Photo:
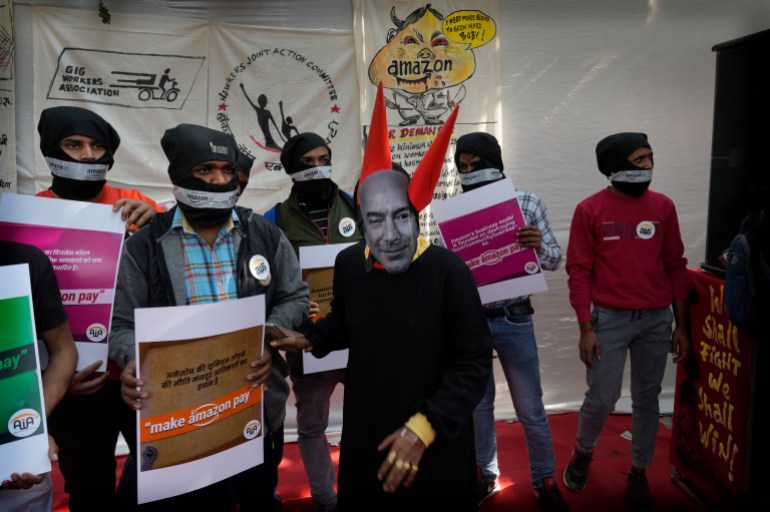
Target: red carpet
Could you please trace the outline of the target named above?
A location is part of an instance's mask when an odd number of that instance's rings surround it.
[[[626,474],[630,468],[630,443],[620,435],[631,430],[631,415],[612,415],[601,436],[594,456],[588,484],[584,492],[576,494],[566,490],[561,481],[561,473],[568,461],[573,447],[577,421],[577,413],[549,415],[552,428],[557,465],[557,481],[573,512],[604,510],[610,512],[623,509],[623,496],[626,486]],[[530,487],[527,452],[521,424],[501,421],[496,424],[498,441],[502,491],[496,496],[486,501],[480,509],[482,512],[539,511],[538,503]],[[668,460],[671,430],[662,424],[659,429],[656,450],[651,467],[647,473],[656,511],[702,511],[704,509],[670,479],[672,465]],[[314,512],[315,508],[309,493],[304,470],[296,443],[287,443],[279,476],[279,493],[283,500],[283,512]],[[52,475],[55,495],[54,512],[67,512],[67,495],[63,491],[63,481],[56,467]],[[332,453],[336,463],[339,453],[338,448],[332,446]]]

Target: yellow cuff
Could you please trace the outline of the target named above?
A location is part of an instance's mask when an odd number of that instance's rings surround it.
[[[425,415],[421,413],[416,413],[406,422],[406,426],[416,434],[425,445],[427,449],[435,439],[436,433]]]

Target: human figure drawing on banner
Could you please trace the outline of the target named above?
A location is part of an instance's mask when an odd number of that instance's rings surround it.
[[[369,79],[375,85],[382,81],[383,87],[390,90],[390,99],[386,96],[385,101],[388,109],[397,110],[402,119],[400,126],[414,125],[420,121],[427,125],[443,125],[443,116],[448,113],[465,98],[466,89],[463,83],[473,76],[476,66],[473,48],[494,38],[494,21],[479,11],[456,11],[446,18],[429,4],[413,11],[405,19],[399,19],[393,6],[389,15],[395,27],[389,29],[386,38],[386,44],[373,58],[369,67]]]
[[[271,122],[282,142],[286,142],[286,138],[282,136],[279,130],[271,111],[267,109],[268,100],[266,94],[260,94],[257,99],[257,104],[254,103],[247,93],[242,82],[240,86],[247,100],[254,110],[257,116],[257,122],[264,138],[264,149],[270,149],[280,151],[281,147],[275,141],[271,128]],[[283,116],[282,106],[281,105],[282,118]]]

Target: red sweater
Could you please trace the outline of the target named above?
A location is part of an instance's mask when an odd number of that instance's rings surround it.
[[[687,268],[675,205],[669,198],[650,189],[640,197],[618,197],[607,188],[579,202],[572,218],[566,264],[571,303],[577,314],[578,322],[590,321],[591,305],[616,309],[646,309],[664,307],[676,300],[686,299],[691,283]]]

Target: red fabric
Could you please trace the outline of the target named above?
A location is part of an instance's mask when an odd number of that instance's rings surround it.
[[[623,498],[626,488],[626,475],[630,468],[630,442],[621,435],[631,431],[631,416],[616,414],[610,416],[600,436],[590,469],[588,484],[583,493],[577,494],[565,489],[561,476],[572,452],[577,424],[577,413],[549,415],[557,464],[557,484],[573,512],[611,511],[624,509]],[[529,471],[526,444],[521,424],[498,421],[496,426],[501,474],[500,482],[503,488],[499,494],[487,500],[480,508],[480,512],[539,511],[539,506],[529,483]],[[671,480],[671,464],[667,461],[672,432],[662,424],[658,432],[655,453],[647,475],[656,510],[687,512],[703,508]],[[284,457],[279,469],[279,493],[283,501],[283,512],[312,512],[316,510],[310,495],[297,443],[286,443]],[[55,464],[52,475],[54,490],[54,512],[67,512],[66,495],[63,491],[63,481]],[[336,468],[338,460],[339,449],[332,446],[331,451]],[[121,470],[124,457],[119,457],[118,475]]]
[[[156,212],[162,213],[163,209],[153,200],[135,189],[124,189],[115,187],[105,184],[103,188],[102,193],[99,200],[95,203],[111,205],[123,198],[135,200],[142,200],[152,205]],[[37,193],[36,196],[42,197],[57,198],[52,192],[50,188]]]

